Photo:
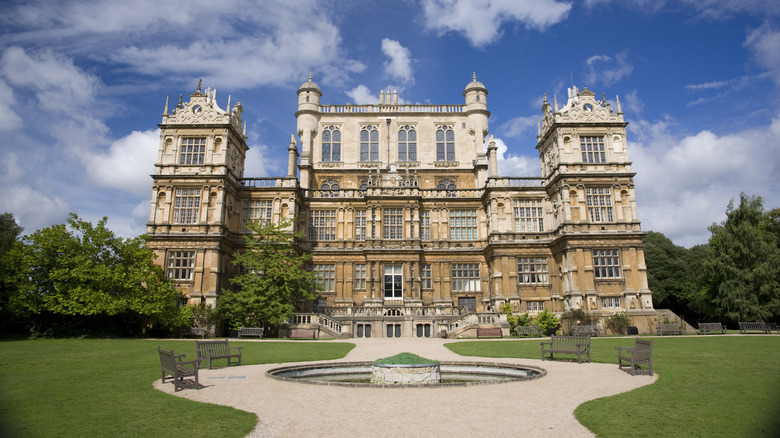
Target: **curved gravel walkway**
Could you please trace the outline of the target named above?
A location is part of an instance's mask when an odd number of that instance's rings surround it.
[[[175,393],[172,383],[155,382],[154,387],[165,392],[197,401],[230,406],[257,414],[260,422],[249,437],[445,437],[450,438],[483,436],[564,437],[591,437],[595,436],[574,418],[573,410],[585,401],[625,392],[655,382],[658,376],[631,376],[621,371],[613,364],[583,364],[525,359],[463,357],[452,352],[443,344],[458,341],[439,339],[348,339],[357,346],[344,358],[336,361],[369,361],[403,352],[409,352],[437,360],[463,360],[533,365],[546,369],[547,376],[532,381],[462,387],[426,388],[356,388],[302,384],[275,380],[266,377],[264,372],[280,364],[253,365],[200,371],[200,383],[206,387],[198,390],[185,390]]]

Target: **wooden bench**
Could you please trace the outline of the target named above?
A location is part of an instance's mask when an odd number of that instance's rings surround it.
[[[183,338],[186,336],[195,336],[199,337],[203,339],[207,336],[207,330],[206,328],[198,327],[191,327],[191,328],[183,330],[181,337]]]
[[[739,329],[741,334],[747,334],[747,331],[760,331],[764,333],[770,333],[770,330],[766,323],[762,322],[739,322]]]
[[[250,327],[241,327],[238,332],[238,338],[246,337],[255,336],[262,339],[264,331],[264,328]]]
[[[577,363],[582,363],[585,361],[590,362],[590,336],[551,336],[550,341],[544,341],[540,342],[541,350],[541,358],[545,361],[545,354],[549,352],[549,359],[554,359],[554,353],[577,354]]]
[[[516,332],[518,337],[525,336],[537,336],[541,337],[543,334],[541,330],[540,326],[516,326]]]
[[[726,334],[726,326],[719,322],[717,323],[698,323],[698,334],[702,334],[705,335],[710,332],[721,332],[722,334]]]
[[[599,330],[598,326],[594,325],[572,325],[572,336],[583,336],[587,335],[592,336],[598,336]]]
[[[618,351],[619,369],[627,372],[632,375],[643,374],[653,375],[652,358],[653,340],[644,340],[636,338],[634,347],[615,347]],[[643,369],[640,365],[647,365],[648,369]],[[628,362],[624,367],[623,361]]]
[[[657,324],[657,334],[660,335],[672,334],[673,335],[683,335],[684,331],[680,324],[674,323],[667,324]]]
[[[780,327],[779,329],[777,323],[766,323],[767,327],[770,333],[773,331],[776,332],[780,332]]]
[[[227,366],[236,365],[241,365],[242,361],[241,347],[230,347],[227,339],[223,340],[217,340],[195,341],[196,345],[196,352],[199,359],[208,361],[208,368],[212,369],[212,361],[216,359],[227,359]],[[237,363],[234,363],[233,359],[237,359]]]
[[[290,329],[290,339],[316,339],[316,329],[299,328],[297,329]]]
[[[501,328],[477,328],[477,338],[494,337],[502,338],[502,333]]]
[[[162,383],[165,383],[167,375],[174,380],[175,392],[179,391],[181,388],[190,387],[194,388],[199,386],[198,377],[198,372],[200,360],[186,361],[181,360],[187,355],[183,354],[175,356],[173,350],[163,350],[158,345],[158,352],[161,364],[162,372]],[[186,367],[188,364],[191,368]]]

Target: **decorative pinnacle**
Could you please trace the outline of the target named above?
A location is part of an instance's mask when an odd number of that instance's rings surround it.
[[[199,79],[198,81],[197,88],[197,92],[200,93],[201,93],[201,87],[202,79]]]
[[[476,78],[476,74],[477,73],[473,72],[473,81],[474,81],[478,80]]]
[[[312,80],[312,72],[309,72],[308,79],[309,82],[313,81]]]

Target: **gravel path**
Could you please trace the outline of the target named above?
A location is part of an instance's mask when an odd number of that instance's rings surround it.
[[[342,361],[369,361],[403,352],[411,352],[427,358],[445,361],[460,360],[522,364],[540,367],[548,370],[545,377],[529,381],[464,387],[422,388],[355,388],[302,384],[275,380],[266,377],[264,372],[280,364],[254,365],[200,371],[200,383],[206,387],[198,390],[182,390],[175,395],[197,401],[230,406],[257,414],[260,421],[249,437],[256,438],[275,437],[445,437],[450,438],[483,436],[564,437],[590,437],[595,436],[574,418],[573,410],[585,401],[625,392],[655,382],[657,376],[631,376],[621,371],[613,364],[584,364],[524,359],[462,357],[447,349],[444,344],[454,340],[432,339],[350,339],[356,346]],[[173,384],[162,384],[158,379],[153,387],[173,395]]]

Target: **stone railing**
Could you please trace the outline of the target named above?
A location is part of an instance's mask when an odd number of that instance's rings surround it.
[[[423,306],[394,306],[390,307],[376,306],[337,306],[335,307],[326,307],[322,310],[325,314],[335,317],[360,316],[369,316],[373,317],[378,316],[456,316],[465,314],[466,309],[457,307]]]
[[[361,198],[367,196],[395,196],[418,197],[429,199],[446,198],[481,198],[484,193],[484,189],[457,189],[453,190],[433,189],[422,189],[415,187],[370,187],[365,190],[355,189],[340,189],[334,190],[324,189],[312,189],[304,191],[304,196],[308,198]]]
[[[470,325],[495,324],[498,324],[506,320],[506,314],[490,313],[470,313],[458,319],[449,323],[447,326],[447,330],[451,333],[457,330]]]
[[[263,187],[295,187],[297,181],[293,178],[243,178],[238,181],[241,183],[241,187],[248,187],[252,188]]]
[[[465,105],[409,105],[378,104],[374,105],[320,105],[320,113],[335,114],[364,113],[462,113]]]
[[[535,177],[501,177],[497,178],[489,178],[487,185],[489,187],[544,187],[546,182],[545,178]]]
[[[337,333],[342,333],[342,324],[326,315],[317,313],[297,313],[292,315],[289,321],[291,325],[314,325],[318,324],[327,327]]]

